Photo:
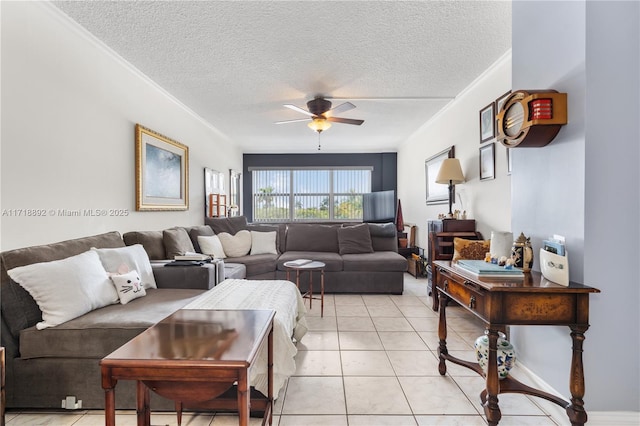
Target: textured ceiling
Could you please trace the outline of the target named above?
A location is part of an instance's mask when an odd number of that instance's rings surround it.
[[[321,135],[322,152],[392,151],[511,48],[511,3],[506,1],[197,1],[146,2],[114,1],[55,1],[55,5],[129,62],[249,153],[272,152],[314,152],[319,138],[302,122],[275,126],[275,121],[305,118],[302,114],[283,107],[286,102],[306,108],[306,101],[317,95],[335,97],[334,106],[348,99],[358,107],[338,116],[366,120],[362,126],[336,124]]]

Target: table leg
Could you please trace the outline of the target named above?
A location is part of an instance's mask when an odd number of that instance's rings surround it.
[[[239,416],[239,426],[248,426],[250,413],[249,398],[248,372],[246,368],[242,369],[242,367],[239,371],[239,375],[237,387],[238,410]]]
[[[324,277],[325,279],[324,269],[322,269],[321,272],[321,317],[323,317],[324,305]]]
[[[446,375],[446,369],[445,356],[449,354],[446,345],[447,332],[446,317],[446,295],[441,295],[439,302],[439,320],[438,325],[439,347],[438,346],[439,365],[438,370],[441,375]],[[438,291],[436,288],[434,291],[434,296]]]
[[[587,415],[584,409],[584,403],[583,398],[585,391],[582,352],[583,354],[583,342],[585,338],[584,334],[589,326],[578,326],[574,325],[569,327],[572,329],[571,336],[573,345],[573,349],[570,374],[570,391],[572,396],[571,403],[566,409],[568,415],[571,422],[572,426],[583,426],[587,421]]]
[[[270,407],[269,410],[269,415],[268,424],[272,426],[273,414],[273,406],[274,402],[273,389],[273,323],[271,329],[268,335],[268,398]]]
[[[137,391],[137,422],[138,426],[150,426],[150,396],[148,387],[141,381],[136,381]]]
[[[309,271],[309,293],[310,309],[312,309],[313,291],[313,271]]]
[[[177,415],[177,422],[178,426],[181,426],[183,410],[183,403],[180,401],[175,401],[175,408]]]
[[[497,366],[497,352],[498,330],[491,327],[488,330],[489,349],[486,379],[486,388],[487,398],[484,404],[484,410],[489,426],[496,426],[501,418],[501,413],[498,404],[498,396],[500,387]]]
[[[115,426],[115,387],[105,389],[105,426]]]

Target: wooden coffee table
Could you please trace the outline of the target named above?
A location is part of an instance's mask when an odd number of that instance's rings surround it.
[[[251,400],[251,409],[264,411],[263,423],[272,423],[273,389],[273,321],[275,310],[178,310],[101,360],[102,386],[105,390],[105,417],[107,426],[115,426],[115,387],[118,380],[137,380],[137,407],[138,425],[150,425],[149,389],[164,397],[175,401],[180,425],[182,407],[224,409],[237,409],[239,413],[239,425],[248,425],[250,410],[250,387],[248,370],[255,361],[261,348],[266,342],[268,346],[268,396],[259,400]],[[229,392],[237,381],[237,393]],[[226,398],[231,393],[234,397]]]

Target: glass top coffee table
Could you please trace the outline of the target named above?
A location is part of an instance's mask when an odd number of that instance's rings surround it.
[[[321,301],[321,317],[323,317],[324,303],[324,277],[325,263],[319,261],[315,261],[303,259],[297,259],[299,260],[289,261],[283,264],[287,271],[287,280],[290,280],[290,271],[296,271],[296,278],[295,282],[298,288],[300,288],[300,278],[301,272],[309,272],[309,286],[308,291],[303,294],[303,298],[309,298],[309,307],[312,308],[312,300],[314,299],[313,292],[313,272],[320,272],[320,276],[321,280],[320,285],[320,297],[314,297]]]
[[[150,425],[149,389],[166,398],[175,401],[180,425],[183,405],[195,408],[238,408],[240,425],[248,425],[250,409],[264,410],[264,421],[271,425],[273,400],[273,322],[275,310],[196,310],[179,310],[137,336],[106,357],[101,360],[102,386],[105,391],[105,421],[107,426],[115,426],[115,388],[118,380],[137,380],[137,405],[138,425]],[[249,379],[249,369],[257,359],[260,349],[266,342],[268,346],[268,394],[266,399],[258,400],[250,398]],[[237,381],[237,392],[226,398]]]

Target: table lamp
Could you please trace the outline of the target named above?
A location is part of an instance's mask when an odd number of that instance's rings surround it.
[[[448,184],[449,194],[449,210],[448,217],[453,218],[452,206],[454,195],[454,185],[464,183],[464,177],[459,160],[455,158],[448,158],[443,161],[436,179],[436,183],[443,184]]]

